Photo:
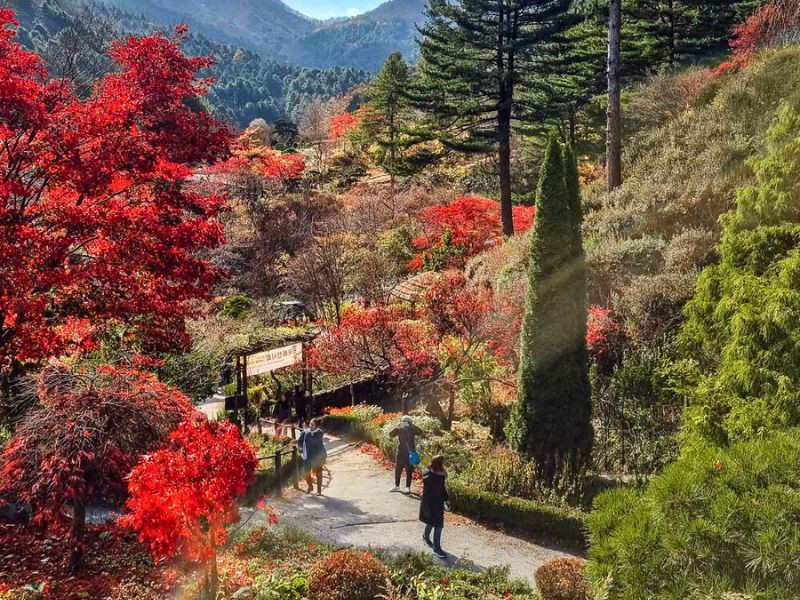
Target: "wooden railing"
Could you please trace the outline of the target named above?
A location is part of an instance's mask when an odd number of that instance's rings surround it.
[[[275,485],[276,493],[280,496],[285,480],[285,474],[283,473],[284,457],[291,457],[289,464],[293,465],[291,472],[292,485],[295,489],[299,489],[300,473],[300,459],[298,449],[296,444],[289,449],[277,451],[273,454],[255,457],[260,461],[265,460],[270,460],[274,461],[274,469],[277,481]],[[273,419],[261,418],[259,424],[262,431],[265,424],[273,427],[273,431],[277,432],[279,428],[291,433],[291,437],[294,441],[299,437],[300,429],[293,424],[283,424]]]

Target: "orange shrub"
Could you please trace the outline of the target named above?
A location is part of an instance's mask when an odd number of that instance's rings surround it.
[[[369,552],[353,550],[342,550],[333,553],[317,561],[310,569],[308,580],[308,600],[372,600],[380,597],[386,590],[389,573],[386,567]]]
[[[535,574],[535,580],[540,597],[544,600],[589,600],[591,596],[588,585],[584,575],[586,560],[575,557],[565,557],[550,561],[538,569]]]
[[[400,418],[403,413],[395,412],[393,413],[384,413],[379,415],[372,420],[372,424],[377,427],[381,427],[388,422],[394,419]]]
[[[323,412],[328,415],[339,416],[346,416],[351,414],[353,410],[353,406],[348,406],[341,408],[336,408],[326,407]]]

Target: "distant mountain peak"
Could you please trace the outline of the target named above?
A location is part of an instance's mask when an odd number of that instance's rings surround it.
[[[314,19],[290,7],[281,0],[146,0],[104,0],[109,4],[132,13],[145,15],[154,21],[166,25],[185,23],[193,30],[214,40],[232,44],[253,50],[267,57],[311,67],[351,66],[376,72],[389,54],[398,51],[413,60],[417,54],[415,25],[421,21],[427,0],[389,0],[370,11],[354,17],[328,20]]]

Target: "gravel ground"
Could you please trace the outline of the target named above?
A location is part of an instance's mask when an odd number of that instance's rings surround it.
[[[418,520],[419,496],[387,492],[393,484],[393,475],[355,445],[329,437],[328,462],[324,478],[323,496],[310,495],[294,490],[287,490],[284,499],[274,501],[280,524],[299,525],[318,539],[337,545],[384,549],[396,553],[428,550],[421,540],[423,526]],[[491,566],[509,565],[512,577],[532,582],[535,569],[553,558],[571,554],[570,550],[537,543],[506,533],[489,529],[466,518],[448,512],[441,544],[450,557],[443,562],[450,566],[457,566],[481,570]],[[300,488],[306,489],[303,481]]]

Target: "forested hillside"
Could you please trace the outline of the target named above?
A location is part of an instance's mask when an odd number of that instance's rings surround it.
[[[417,56],[415,23],[422,23],[425,0],[389,0],[375,9],[353,18],[345,18],[328,21],[316,21],[297,13],[279,0],[256,2],[252,0],[212,0],[198,5],[194,2],[163,0],[108,0],[109,4],[160,23],[169,24],[187,23],[196,31],[212,39],[233,44],[257,52],[265,57],[305,67],[350,67],[376,72],[390,53],[400,51],[409,59]]]
[[[284,119],[295,121],[306,104],[317,98],[327,99],[341,94],[368,78],[368,72],[348,67],[334,67],[322,69],[295,66],[265,58],[257,53],[217,41],[226,37],[213,39],[191,32],[185,43],[186,52],[193,55],[214,57],[215,63],[208,71],[216,80],[207,100],[217,115],[239,127],[246,126],[252,119],[259,118],[272,122]],[[104,45],[113,38],[126,33],[140,34],[159,29],[170,29],[170,23],[181,23],[185,19],[174,20],[166,15],[164,20],[150,19],[101,4],[94,5],[91,10],[72,0],[12,0],[11,4],[17,11],[21,23],[20,38],[25,45],[52,56],[59,43],[67,44],[72,30],[85,38],[86,50],[102,57]]]

